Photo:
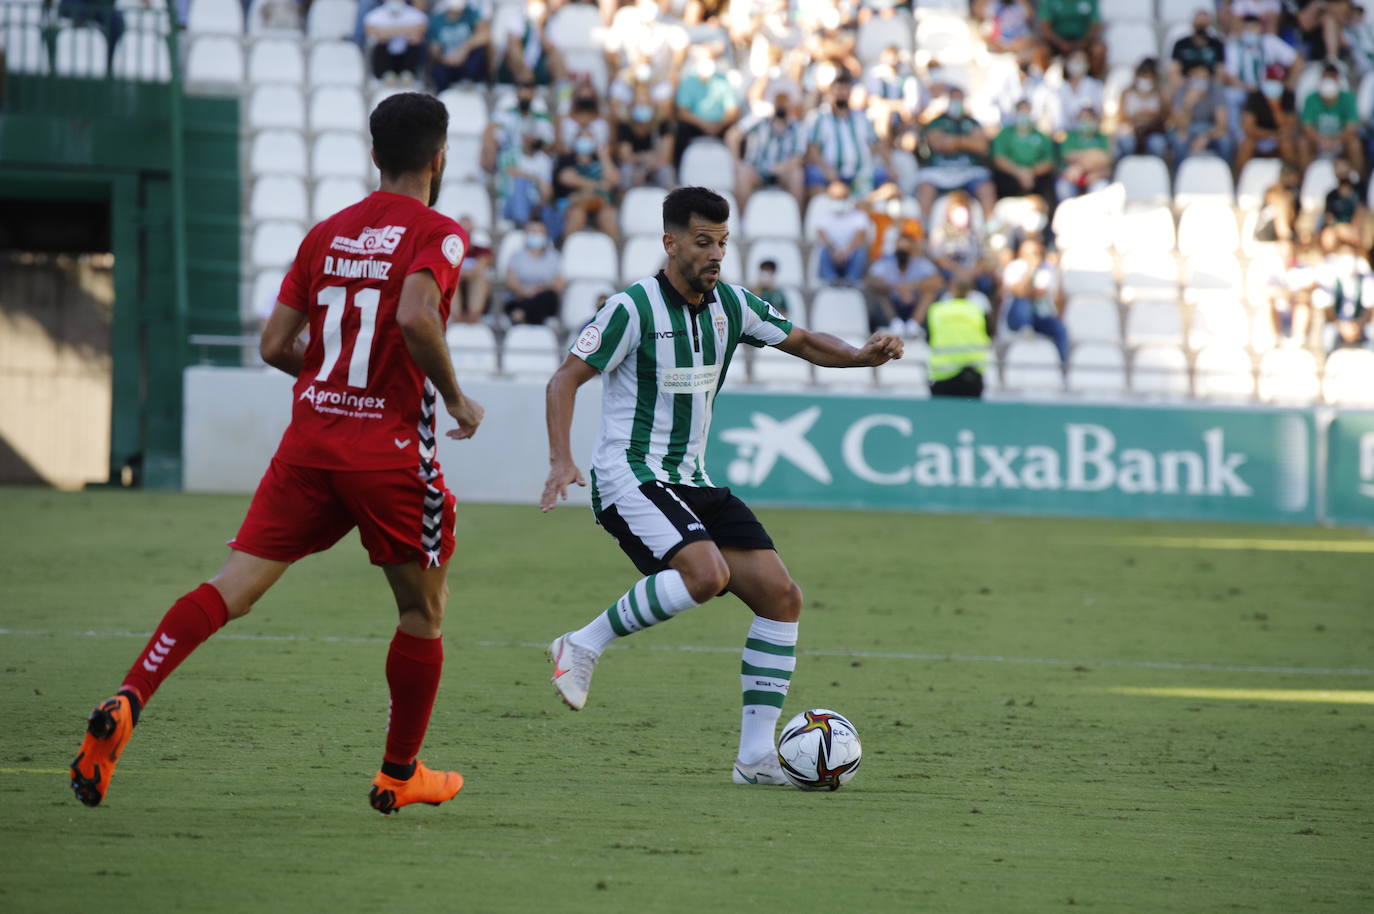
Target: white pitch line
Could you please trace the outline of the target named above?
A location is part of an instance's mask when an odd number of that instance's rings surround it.
[[[1175,670],[1210,672],[1329,676],[1374,676],[1374,669],[1220,664],[1216,663],[1152,660],[1077,660],[1062,658],[1050,658],[856,650],[811,649],[798,651],[800,655],[828,657],[1026,665],[1043,665]],[[257,641],[270,642],[388,644],[391,638],[255,634],[247,633],[221,633],[214,636],[216,640]],[[123,638],[147,639],[151,632],[25,630],[0,628],[0,636]],[[547,642],[477,640],[463,641],[454,639],[446,642],[450,646],[467,645],[488,648],[544,649]],[[740,647],[729,646],[674,645],[645,645],[637,649],[673,652],[739,653]]]

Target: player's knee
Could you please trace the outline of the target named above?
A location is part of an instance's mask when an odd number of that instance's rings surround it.
[[[729,582],[729,568],[723,557],[717,554],[694,563],[682,572],[684,584],[693,600],[698,604],[706,602],[725,590]]]
[[[779,615],[782,620],[794,622],[798,620],[801,614],[803,606],[803,594],[799,586],[793,581],[789,580],[779,595],[777,606]]]

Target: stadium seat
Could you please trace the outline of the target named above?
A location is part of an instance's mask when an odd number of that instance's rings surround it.
[[[1374,407],[1374,352],[1364,349],[1338,349],[1327,357],[1324,370],[1323,395],[1328,404],[1340,406],[1369,408]]]
[[[496,248],[495,261],[495,267],[498,281],[503,281],[511,260],[515,253],[524,247],[524,232],[518,229],[509,230],[502,234]]]
[[[324,40],[345,38],[354,34],[357,18],[357,0],[316,0],[310,6],[306,21],[306,36],[311,40]]]
[[[1197,303],[1192,310],[1187,342],[1191,349],[1200,350],[1209,346],[1247,346],[1249,341],[1249,314],[1239,302],[1231,298],[1207,298]]]
[[[485,176],[481,167],[481,136],[449,133],[448,165],[446,174],[449,178],[460,180],[483,180]]]
[[[1280,159],[1272,158],[1251,158],[1242,169],[1237,184],[1237,205],[1244,210],[1255,210],[1261,207],[1265,193],[1279,180],[1282,163]]]
[[[819,194],[810,198],[807,203],[803,226],[803,235],[807,241],[814,244],[818,241],[818,228],[835,212],[845,204],[831,198],[824,194]]]
[[[166,36],[152,31],[127,31],[116,45],[111,64],[111,73],[115,78],[145,82],[168,82],[171,77],[171,60]]]
[[[315,184],[312,196],[311,213],[311,220],[316,223],[347,207],[359,202],[369,193],[362,180],[355,177],[332,176],[319,179]]]
[[[1228,291],[1235,295],[1242,289],[1242,276],[1239,260],[1230,252],[1219,251],[1210,253],[1204,252],[1185,259],[1181,276],[1185,297],[1194,293],[1206,293],[1218,291]]]
[[[608,297],[618,291],[614,285],[600,280],[577,280],[566,285],[561,299],[559,319],[563,327],[575,335],[589,321],[596,315],[598,299],[604,295]]]
[[[1308,214],[1324,212],[1326,195],[1337,186],[1337,182],[1332,161],[1318,158],[1312,161],[1305,171],[1300,191],[1300,205],[1303,212]]]
[[[1260,400],[1269,403],[1307,404],[1317,399],[1320,392],[1316,360],[1310,351],[1300,348],[1280,348],[1267,351],[1260,357],[1258,387]]]
[[[733,190],[735,183],[735,158],[720,140],[699,138],[690,143],[683,154],[680,166],[680,182],[685,185],[703,186],[718,191]]]
[[[601,53],[604,30],[598,7],[575,3],[562,6],[549,17],[545,27],[546,39],[553,45],[566,53],[570,51],[593,51]]]
[[[247,122],[250,129],[283,128],[302,130],[305,126],[304,100],[299,89],[292,85],[283,84],[256,85],[250,97]]]
[[[1183,398],[1189,395],[1188,365],[1183,351],[1175,346],[1146,346],[1135,350],[1131,363],[1130,386],[1134,393],[1152,397]]]
[[[1068,300],[1063,317],[1070,340],[1076,344],[1081,341],[1106,342],[1120,346],[1122,335],[1119,308],[1113,299],[1089,295],[1075,295]]]
[[[938,196],[932,205],[926,225],[935,226],[943,224],[950,202],[948,193]],[[986,218],[981,203],[971,199],[969,207],[971,222],[974,228],[974,234],[982,235],[986,225]]]
[[[410,90],[400,85],[389,86],[385,84],[374,85],[367,97],[367,109],[369,113],[373,110],[384,100],[393,95],[405,92]]]
[[[1037,232],[1041,227],[1038,220],[1044,215],[1044,210],[1037,206],[1031,197],[1003,197],[994,205],[989,221],[990,225],[1017,228],[1024,232]]]
[[[104,77],[107,71],[108,49],[106,36],[101,30],[93,26],[65,26],[58,32],[53,44],[53,74],[60,76],[85,77]]]
[[[785,239],[762,239],[750,245],[748,250],[747,265],[744,275],[752,282],[757,276],[759,262],[771,259],[777,263],[776,279],[780,285],[807,286],[806,268],[799,248],[796,242]]]
[[[1144,249],[1127,254],[1121,260],[1121,300],[1128,304],[1147,299],[1173,301],[1178,297],[1179,276],[1178,263],[1172,251]]]
[[[601,95],[605,95],[609,82],[609,76],[605,54],[600,49],[595,50],[571,50],[565,52],[565,62],[568,76],[575,81],[585,80],[591,83]]]
[[[250,248],[250,265],[256,269],[277,268],[285,268],[291,263],[305,234],[305,226],[300,222],[266,221],[257,224],[253,232]]]
[[[480,136],[486,128],[488,120],[488,112],[485,98],[479,90],[455,88],[448,89],[437,97],[443,102],[449,114],[449,136],[457,135]]]
[[[810,323],[811,329],[844,337],[856,337],[864,340],[869,334],[869,323],[867,306],[863,293],[856,289],[835,287],[818,290],[811,303]]]
[[[248,55],[247,76],[250,83],[282,83],[299,84],[305,81],[305,62],[299,41],[294,39],[264,38],[253,43]]]
[[[1182,314],[1177,304],[1165,301],[1146,300],[1136,302],[1128,307],[1125,315],[1124,338],[1127,347],[1157,344],[1182,345],[1184,338]]]
[[[299,8],[294,4],[284,7],[273,0],[248,0],[244,4],[246,8],[244,16],[246,32],[250,38],[261,36],[282,35],[298,37],[303,24]],[[288,17],[281,16],[288,9],[296,15]],[[294,21],[287,25],[287,18]],[[136,0],[124,0],[124,2],[136,2]]]
[[[1110,120],[1118,118],[1120,106],[1120,99],[1125,89],[1133,82],[1135,75],[1135,68],[1128,66],[1116,66],[1109,70],[1103,84],[1103,102],[1101,115],[1105,119]]]
[[[754,350],[751,368],[751,380],[757,384],[794,387],[804,386],[811,383],[811,364],[802,359],[794,357],[771,346],[767,346]]]
[[[516,325],[507,330],[502,346],[501,368],[504,374],[547,380],[558,366],[562,358],[557,339],[552,329],[542,325]]]
[[[195,0],[190,4],[190,8],[186,21],[186,33],[191,36],[206,34],[241,36],[244,32],[244,8],[240,0]]]
[[[1103,22],[1109,24],[1125,21],[1143,22],[1150,23],[1154,17],[1150,0],[1103,0],[1099,0],[1098,14]]]
[[[1124,187],[1127,202],[1155,206],[1167,205],[1171,200],[1170,181],[1168,167],[1162,159],[1149,155],[1127,155],[1119,159],[1115,167],[1114,179]]]
[[[1232,258],[1239,247],[1239,232],[1233,209],[1229,203],[1218,200],[1200,200],[1191,204],[1181,213],[1178,229],[1178,249],[1185,257],[1203,255]]]
[[[1255,392],[1254,368],[1247,350],[1239,346],[1218,343],[1204,348],[1198,353],[1194,366],[1194,393],[1197,397],[1210,400],[1249,401],[1253,399]]]
[[[248,216],[255,221],[274,220],[307,221],[309,215],[305,186],[301,177],[285,175],[267,175],[254,180],[251,194]]]
[[[568,235],[563,244],[564,275],[566,280],[583,279],[599,279],[614,283],[619,274],[617,253],[614,241],[607,235],[594,231],[580,231]]]
[[[1120,254],[1135,251],[1169,251],[1175,247],[1174,223],[1171,211],[1166,205],[1124,211],[1115,222],[1114,246]],[[1100,223],[1097,231],[1103,231]]]
[[[894,44],[907,53],[913,50],[913,37],[914,25],[908,14],[898,13],[895,17],[888,18],[873,16],[859,26],[856,38],[855,54],[865,66],[875,63],[884,49]]]
[[[265,320],[275,308],[281,284],[285,274],[285,269],[276,268],[260,271],[254,274],[247,304],[243,311],[245,320],[260,321]]]
[[[1002,360],[1002,386],[1005,391],[1024,394],[1058,394],[1064,391],[1064,374],[1058,351],[1051,340],[1039,336],[1016,338],[1008,346]]]
[[[312,87],[331,85],[354,87],[362,86],[366,80],[366,72],[362,55],[357,45],[347,40],[318,41],[311,47],[308,62],[308,77]]]
[[[653,275],[666,264],[666,257],[661,234],[635,236],[628,239],[624,246],[620,279],[621,285],[628,285],[645,277]]]
[[[1252,308],[1249,312],[1250,348],[1253,353],[1261,354],[1275,348],[1278,344],[1277,333],[1270,310],[1266,308]]]
[[[1182,212],[1192,203],[1202,200],[1223,203],[1230,207],[1234,199],[1233,181],[1230,166],[1226,161],[1215,155],[1194,155],[1188,157],[1179,165],[1174,182],[1174,206],[1176,211]]]
[[[638,235],[652,235],[661,236],[663,231],[662,218],[662,204],[667,192],[661,188],[649,186],[629,188],[623,197],[619,213],[619,220],[621,236],[627,238]]]
[[[1117,293],[1117,285],[1115,277],[1115,259],[1107,250],[1077,247],[1063,252],[1060,259],[1061,283],[1067,295],[1085,294],[1115,298]]]
[[[1197,0],[1157,0],[1157,21],[1168,23],[1190,20],[1199,5]],[[1167,42],[1164,46],[1166,52],[1172,50],[1172,42]],[[1189,23],[1189,31],[1191,31],[1191,24]]]
[[[491,328],[484,324],[474,324],[454,323],[449,326],[444,336],[459,379],[474,376],[489,376],[498,373],[498,346]]]
[[[1293,86],[1295,101],[1295,110],[1301,112],[1308,96],[1315,92],[1322,77],[1322,63],[1317,61],[1310,61],[1301,72]]]
[[[364,110],[361,94],[358,88],[339,86],[324,86],[313,90],[310,97],[308,118],[311,131],[316,133],[328,130],[352,131],[360,135],[367,134],[367,114]]]
[[[244,81],[245,67],[241,42],[238,38],[219,35],[207,35],[193,40],[187,53],[185,68],[185,80],[191,84],[204,84],[237,88]]]
[[[354,131],[332,131],[319,134],[312,143],[311,158],[311,174],[317,179],[327,176],[352,177],[365,180],[369,177],[368,164],[368,149],[361,137]]]
[[[286,174],[304,177],[307,173],[307,154],[305,142],[300,132],[293,130],[272,129],[259,131],[253,138],[250,149],[249,168],[252,175]]]
[[[8,20],[0,33],[6,53],[5,70],[10,73],[31,75],[48,73],[49,68],[49,55],[41,26],[36,22],[23,22]]]
[[[1124,353],[1120,346],[1108,343],[1085,342],[1074,346],[1071,352],[1067,377],[1067,388],[1075,394],[1093,396],[1118,396],[1126,392],[1126,374]]]
[[[860,391],[873,387],[876,382],[874,369],[868,367],[854,368],[842,368],[813,366],[812,372],[814,385],[831,389]],[[868,335],[866,330],[861,334],[839,335],[847,343],[856,347],[862,347]]]
[[[438,211],[456,220],[465,215],[470,217],[475,228],[490,231],[493,227],[493,214],[490,196],[484,184],[473,182],[444,182],[434,208]]]
[[[1108,49],[1108,67],[1125,66],[1133,67],[1146,57],[1159,58],[1159,47],[1153,23],[1138,21],[1120,21],[1107,24],[1102,38]]]
[[[926,398],[930,397],[928,376],[929,352],[928,344],[921,340],[907,340],[903,359],[886,362],[875,369],[875,381],[880,387],[908,398]]]
[[[923,16],[917,21],[914,38],[919,60],[927,62],[935,60],[945,67],[972,63],[976,44],[967,17],[953,14],[931,14]],[[887,29],[888,36],[900,32],[902,28],[889,25]],[[895,43],[890,36],[886,43]]]
[[[763,189],[749,196],[742,219],[744,239],[751,240],[762,238],[787,238],[800,240],[802,236],[802,222],[796,199],[789,193],[780,189]]]
[[[1105,190],[1089,193],[1061,202],[1055,210],[1052,223],[1058,247],[1063,251],[1078,248],[1106,248],[1112,244],[1112,233],[1104,229],[1118,221],[1125,205],[1125,189],[1118,181]]]

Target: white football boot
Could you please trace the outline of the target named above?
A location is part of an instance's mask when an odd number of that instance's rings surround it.
[[[783,772],[775,751],[768,753],[751,763],[736,759],[732,773],[732,781],[736,784],[769,785],[790,785]]]
[[[599,657],[593,652],[571,641],[569,632],[554,639],[547,651],[548,659],[554,663],[554,674],[550,679],[562,701],[572,710],[581,710],[586,702],[591,680]]]

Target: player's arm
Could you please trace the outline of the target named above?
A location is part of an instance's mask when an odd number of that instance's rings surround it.
[[[559,500],[566,500],[568,486],[574,483],[580,486],[586,486],[586,480],[574,463],[571,450],[570,433],[577,389],[597,376],[598,370],[576,355],[569,354],[551,378],[546,388],[546,420],[549,445],[550,472],[541,497],[540,508],[543,513],[553,509]]]
[[[472,437],[485,412],[480,405],[464,396],[459,388],[444,338],[444,329],[440,309],[441,290],[432,273],[425,268],[412,273],[405,278],[398,306],[396,319],[411,357],[444,400],[448,412],[458,423],[458,428],[447,433],[450,438],[461,439]]]
[[[308,323],[307,313],[279,302],[275,304],[274,309],[263,328],[259,349],[261,357],[265,363],[294,377],[298,376],[301,368],[305,344],[300,335]]]
[[[854,347],[834,335],[809,331],[795,325],[786,338],[776,345],[778,349],[822,367],[870,367],[884,364],[893,359],[901,358],[904,350],[904,344],[901,338],[893,334],[880,332],[872,335],[862,347]]]

